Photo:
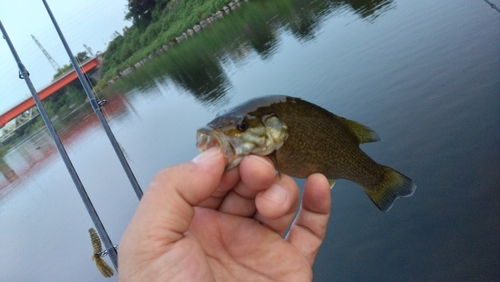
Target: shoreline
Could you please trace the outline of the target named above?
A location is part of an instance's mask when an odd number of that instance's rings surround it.
[[[104,74],[100,81],[94,86],[94,91],[98,92],[110,85],[114,84],[118,80],[130,74],[135,70],[140,68],[149,61],[155,57],[167,51],[172,47],[179,44],[188,39],[217,21],[221,19],[226,15],[240,8],[243,2],[250,2],[250,0],[233,0],[214,13],[200,21],[193,26],[187,29],[174,39],[164,44],[159,48],[152,52],[151,52],[140,60],[136,61],[126,68],[118,70],[118,74],[109,79],[106,78],[106,74]],[[152,43],[141,49],[146,49],[149,47],[154,45],[154,41]],[[104,61],[106,58],[106,54],[104,54]],[[126,63],[125,61],[120,64]]]

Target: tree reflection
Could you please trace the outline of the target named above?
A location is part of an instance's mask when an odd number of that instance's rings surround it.
[[[241,62],[251,54],[258,54],[262,60],[270,60],[275,53],[280,42],[280,35],[283,30],[289,31],[299,41],[306,42],[314,39],[322,24],[334,12],[351,11],[363,19],[372,22],[391,7],[393,0],[325,0],[321,1],[297,0],[285,0],[281,1],[265,1],[248,3],[247,6],[234,12],[202,32],[172,48],[159,58],[154,60],[145,67],[148,78],[143,73],[139,83],[135,84],[144,87],[150,87],[167,81],[171,81],[193,95],[204,104],[212,104],[220,100],[232,86],[224,69],[223,65],[232,62],[236,64]]]
[[[347,9],[352,11],[363,19],[367,19],[372,21],[382,13],[389,9],[393,1],[394,0],[370,0],[358,1],[354,0],[348,1],[344,0],[316,1],[309,1],[301,0],[289,11],[287,28],[298,40],[306,42],[315,38],[316,34],[320,27],[322,22],[335,11],[341,11]]]
[[[354,1],[340,1],[342,2],[353,10],[355,14],[359,15],[362,18],[371,21],[375,20],[379,16],[383,13],[390,9],[393,0],[376,0]]]
[[[198,99],[204,103],[216,101],[227,92],[227,89],[231,86],[229,81],[218,60],[213,55],[205,53],[197,54],[185,54],[189,57],[177,57],[170,60],[171,66],[166,68],[169,78],[177,84],[177,85],[190,92]]]
[[[305,42],[309,41],[315,38],[316,31],[319,30],[320,24],[324,19],[326,15],[329,15],[336,8],[341,5],[336,1],[297,1],[302,3],[300,6],[295,6],[290,12],[288,16],[287,29],[299,40]]]
[[[246,40],[251,48],[264,60],[269,60],[276,51],[279,40],[276,34],[276,30],[272,26],[265,22],[259,22],[256,24],[246,24],[244,25]]]

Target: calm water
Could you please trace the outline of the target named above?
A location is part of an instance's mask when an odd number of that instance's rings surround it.
[[[270,94],[283,94],[300,97],[320,105],[337,114],[366,124],[379,133],[384,141],[361,146],[363,150],[379,162],[395,168],[413,179],[419,188],[412,197],[398,200],[388,213],[380,212],[357,185],[340,180],[332,191],[332,213],[326,238],[314,265],[315,281],[492,281],[500,278],[500,198],[498,192],[500,178],[500,15],[483,1],[282,1],[249,4],[200,34],[163,54],[112,87],[105,110],[111,125],[143,189],[160,168],[191,159],[196,153],[195,132],[222,110],[254,97]],[[0,281],[104,281],[91,261],[92,250],[87,231],[92,224],[69,176],[44,131],[6,155],[5,160],[15,173],[15,177],[0,176]],[[87,112],[67,121],[60,130],[71,158],[113,241],[118,242],[138,202],[103,131],[94,116]]]

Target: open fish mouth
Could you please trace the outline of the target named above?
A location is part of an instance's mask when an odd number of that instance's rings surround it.
[[[236,157],[236,153],[234,145],[230,141],[224,133],[214,129],[208,127],[204,127],[197,130],[197,148],[202,152],[216,146],[220,146],[223,151],[225,156],[230,163]]]

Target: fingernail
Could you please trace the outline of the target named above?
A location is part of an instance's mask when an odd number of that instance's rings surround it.
[[[213,147],[203,152],[198,155],[193,159],[192,158],[192,162],[197,163],[203,163],[208,161],[212,158],[220,154],[221,152],[221,148],[217,146],[215,147]]]
[[[273,202],[277,203],[281,205],[285,205],[288,195],[285,189],[284,189],[280,186],[276,184],[273,184],[269,189],[264,192],[262,196]]]

